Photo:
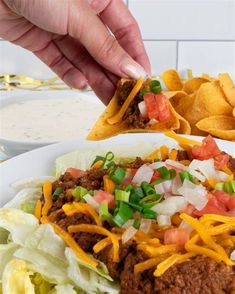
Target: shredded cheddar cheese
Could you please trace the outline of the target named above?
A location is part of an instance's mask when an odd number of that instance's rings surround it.
[[[99,160],[93,164],[91,168],[94,169],[98,169],[102,166],[103,162],[103,160]]]
[[[146,157],[145,156],[145,160],[149,160],[152,161],[160,159],[159,158],[159,149],[156,149]]]
[[[165,255],[161,255],[163,256],[159,256],[157,257],[151,258],[143,262],[139,263],[134,266],[134,273],[137,274],[144,271],[154,267],[158,265],[161,262],[166,259],[167,256]]]
[[[103,176],[104,184],[104,191],[105,191],[112,194],[113,193],[115,188],[115,184],[114,181],[112,181],[108,175],[104,175],[106,176]]]
[[[93,251],[96,253],[98,253],[104,249],[111,244],[112,244],[112,242],[110,238],[108,237],[106,238],[105,238],[98,242],[93,246]]]
[[[118,112],[112,117],[107,119],[108,123],[112,125],[117,123],[120,122],[128,107],[135,97],[140,90],[144,82],[144,79],[140,78],[136,81],[136,83],[132,90],[128,96],[124,103]]]
[[[88,215],[90,215],[95,221],[98,226],[102,226],[102,222],[94,208],[89,205],[89,204],[78,202],[74,202],[70,204],[64,204],[62,208],[66,215],[70,216],[74,214],[75,213],[82,213]]]
[[[117,236],[116,236],[106,229],[95,225],[85,224],[82,224],[78,225],[72,225],[68,227],[68,229],[69,233],[82,232],[95,233],[99,234],[104,235],[110,238],[112,242],[113,246],[113,260],[114,262],[118,262],[119,260],[119,242]]]
[[[162,274],[172,266],[177,263],[181,263],[196,255],[193,253],[187,253],[182,255],[180,254],[175,254],[166,259],[160,263],[157,267],[157,268],[154,272],[154,276],[157,277],[161,276]]]
[[[190,139],[188,139],[184,137],[178,135],[173,131],[167,131],[169,132],[165,132],[164,134],[169,137],[173,139],[182,144],[189,145],[197,145],[201,146],[202,144],[203,143]]]
[[[167,146],[163,145],[160,147],[161,160],[164,160],[168,158],[169,150],[169,148]]]
[[[178,252],[180,248],[176,245],[174,244],[164,245],[157,247],[150,246],[145,244],[139,244],[137,248],[140,250],[144,251],[144,252],[153,257],[159,256],[160,255],[169,253]]]
[[[227,165],[226,165],[222,168],[222,172],[223,171],[229,175],[232,175],[233,177],[233,172],[229,169]]]
[[[177,150],[173,149],[172,149],[169,154],[169,159],[172,160],[176,161],[177,160],[177,156],[178,154]]]
[[[42,215],[45,216],[47,215],[49,211],[52,206],[53,202],[52,201],[52,183],[48,181],[46,181],[43,185],[43,193],[45,201],[45,203],[43,207],[42,208]]]
[[[35,208],[35,210],[34,214],[37,219],[40,220],[42,212],[42,202],[39,200],[37,200]]]

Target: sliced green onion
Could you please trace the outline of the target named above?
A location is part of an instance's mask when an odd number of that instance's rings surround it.
[[[130,202],[133,203],[138,204],[140,200],[144,195],[142,188],[133,188],[131,192],[130,198]]]
[[[157,213],[154,211],[148,208],[145,208],[142,212],[143,216],[148,219],[155,219],[157,217]]]
[[[160,184],[168,180],[166,179],[158,179],[153,182],[152,183],[153,186]]]
[[[150,200],[154,199],[158,199],[162,196],[159,194],[155,194],[157,193],[153,194],[152,194],[145,197],[141,199],[140,203],[143,203]]]
[[[114,182],[118,184],[122,184],[123,181],[126,173],[125,169],[121,168],[117,168],[111,175],[110,177]]]
[[[119,208],[117,213],[112,219],[113,222],[116,226],[121,227],[132,217],[134,213],[132,209],[125,203],[121,201],[120,200]]]
[[[233,194],[235,191],[235,181],[228,181],[230,182],[225,182],[223,186],[223,190],[227,193],[229,194]]]
[[[177,174],[175,170],[174,169],[170,169],[169,171],[170,177],[170,179],[174,179],[175,178]]]
[[[135,219],[133,223],[133,227],[138,230],[140,226],[141,220],[141,218],[136,218],[138,219]]]
[[[59,198],[60,194],[64,191],[63,190],[61,187],[57,187],[52,196],[52,200],[55,201]]]
[[[179,173],[182,183],[183,183],[185,179],[186,179],[192,182],[193,184],[194,182],[193,176],[188,172],[186,171],[182,171]]]
[[[151,92],[146,88],[144,88],[140,90],[139,97],[142,98],[143,98],[144,94]]]
[[[168,169],[164,166],[161,167],[156,170],[160,173],[160,174],[163,179],[166,180],[170,180],[175,178],[176,176],[176,171],[173,169]],[[162,179],[158,179],[156,180],[160,180]],[[158,182],[161,183],[161,182],[162,181]]]
[[[35,206],[33,203],[22,203],[20,207],[20,209],[27,213],[34,214]]]
[[[125,189],[126,192],[131,192],[133,188],[134,187],[130,184],[128,184]]]
[[[162,92],[162,88],[160,82],[157,80],[151,80],[149,84],[149,86],[151,90],[154,94],[158,94]]]
[[[146,195],[154,194],[155,192],[155,190],[153,186],[148,183],[144,181],[144,182],[141,183],[141,187],[144,192],[145,196]]]
[[[129,202],[130,192],[125,191],[118,189],[116,189],[115,192],[115,198],[118,202],[119,201]]]
[[[99,215],[102,220],[106,221],[110,221],[112,217],[110,213],[109,214],[108,203],[102,203],[99,208]]]
[[[142,212],[143,208],[143,206],[135,203],[128,202],[127,204],[126,202],[126,204],[140,212]]]
[[[224,183],[220,182],[218,183],[216,183],[215,188],[215,190],[218,190],[223,191]]]
[[[78,186],[73,190],[72,195],[76,201],[77,201],[83,198],[83,196],[85,196],[89,191],[85,188],[81,186]]]
[[[151,208],[160,202],[160,198],[159,200],[153,202],[143,203],[142,205],[143,209],[150,208]]]
[[[101,156],[96,156],[95,160],[92,162],[91,166],[92,166],[97,162],[101,160],[104,161],[105,159],[105,157]]]

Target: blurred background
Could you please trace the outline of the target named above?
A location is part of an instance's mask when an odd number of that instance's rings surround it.
[[[175,68],[179,70],[192,69],[194,75],[200,74],[205,72],[212,75],[215,75],[220,72],[229,72],[235,80],[235,0],[131,0],[125,0],[126,3],[138,22],[140,27],[151,62],[153,74],[159,74],[166,69]],[[12,44],[0,39],[0,74],[16,74],[27,75],[37,78],[47,79],[55,75],[50,70],[31,53]]]

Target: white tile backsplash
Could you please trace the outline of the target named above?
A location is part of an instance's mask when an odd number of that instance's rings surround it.
[[[33,54],[27,50],[24,49],[9,42],[1,40],[0,43],[0,74],[18,74],[30,76],[36,78],[41,78],[46,79],[56,75],[42,62]]]
[[[151,63],[152,73],[153,75],[162,73],[165,70],[171,68],[175,68],[176,66],[176,54],[177,52],[176,47],[177,43],[174,41],[145,41],[145,46]]]
[[[235,40],[235,0],[129,0],[129,7],[140,25],[142,33],[144,39],[164,39],[203,40]]]
[[[222,72],[228,72],[232,75],[235,81],[235,42],[179,42],[178,55],[178,70],[189,68],[193,70],[193,74],[196,75],[203,73],[207,73],[212,75],[216,75]]]

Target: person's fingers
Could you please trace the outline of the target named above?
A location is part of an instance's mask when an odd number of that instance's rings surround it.
[[[109,28],[115,36],[122,47],[139,63],[144,67],[146,71],[150,74],[150,65],[148,57],[146,52],[144,46],[141,35],[138,25],[136,21],[122,0],[109,0],[108,2],[106,1],[106,6],[100,14],[102,20]],[[96,0],[90,0],[90,5],[92,5],[98,9]],[[103,8],[100,4],[99,9]],[[121,21],[119,20],[121,15]]]
[[[66,84],[72,87],[82,89],[86,87],[87,85],[87,81],[85,76],[75,67],[59,49],[54,42],[55,41],[49,41],[44,47],[39,50],[36,50],[32,52],[38,57],[56,73]]]
[[[56,45],[68,60],[77,68],[82,72],[87,79],[89,84],[92,88],[98,97],[106,104],[107,104],[113,95],[116,87],[116,80],[110,73],[110,79],[108,76],[98,64],[94,60],[87,51],[81,44],[80,42],[74,39],[69,36],[64,36],[66,37],[54,39]]]
[[[141,76],[146,76],[144,69],[128,55],[119,44],[115,37],[111,35],[107,28],[97,15],[93,11],[90,7],[87,1],[70,1],[68,24],[68,34],[77,39],[83,44],[90,54],[97,62],[111,72],[121,77],[130,77],[137,78]]]

